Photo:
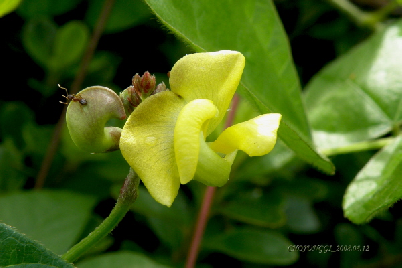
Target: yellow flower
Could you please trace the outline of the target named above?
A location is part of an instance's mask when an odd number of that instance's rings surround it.
[[[207,185],[216,186],[223,186],[229,178],[230,170],[238,149],[242,150],[251,156],[258,156],[266,154],[272,150],[276,142],[276,134],[281,118],[281,114],[266,114],[228,128],[221,134],[215,142],[208,143],[204,140],[220,123],[229,107],[231,100],[240,81],[245,63],[245,58],[241,53],[234,51],[221,51],[215,52],[190,54],[182,58],[175,64],[170,73],[170,83],[171,91],[165,91],[149,97],[140,104],[129,117],[122,131],[119,146],[124,157],[129,164],[139,176],[155,200],[167,206],[171,205],[177,195],[180,185],[195,179]]]

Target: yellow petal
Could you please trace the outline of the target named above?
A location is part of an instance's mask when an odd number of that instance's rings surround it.
[[[206,137],[215,129],[224,116],[230,104],[232,98],[239,84],[245,63],[245,58],[240,52],[234,51],[220,51],[216,52],[200,53],[187,55],[176,62],[170,73],[170,82],[171,90],[182,97],[188,102],[197,99],[211,99],[219,111],[219,117],[212,119],[206,133]]]
[[[180,183],[174,152],[173,141],[173,137],[176,121],[180,111],[184,107],[185,102],[175,94],[169,91],[164,91],[148,98],[135,109],[128,119],[123,129],[120,140],[120,148],[123,156],[128,163],[139,176],[150,193],[155,200],[167,206],[171,205],[177,195]]]
[[[198,163],[197,168],[194,179],[206,185],[220,187],[227,183],[231,171],[231,167],[236,156],[237,150],[227,155],[223,158],[210,148],[206,142],[202,139],[200,142],[200,150]]]
[[[202,99],[197,99],[188,103],[181,111],[178,117],[174,133],[174,143],[175,155],[180,177],[180,182],[183,184],[187,183],[193,178],[196,171],[198,160],[200,144],[200,136],[201,134],[201,139],[205,144],[203,130],[206,130],[209,119],[216,117],[219,113],[217,108],[210,100]]]
[[[230,153],[238,149],[243,151],[250,156],[260,156],[269,153],[274,147],[277,137],[277,130],[278,130],[282,114],[272,113],[262,115],[248,121],[240,123],[228,128],[220,135],[216,141],[210,144],[210,146],[214,151],[226,154]]]

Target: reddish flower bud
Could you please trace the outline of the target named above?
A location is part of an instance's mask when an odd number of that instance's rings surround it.
[[[132,85],[128,87],[120,93],[120,97],[123,103],[125,110],[127,114],[131,114],[138,105],[144,100],[151,95],[164,91],[169,90],[163,82],[156,87],[156,80],[155,76],[146,71],[141,77],[138,73],[133,76],[132,81]]]
[[[133,77],[132,80],[132,85],[136,91],[137,90],[139,93],[140,91],[140,86],[141,78],[138,74],[137,72]]]
[[[154,75],[151,75],[147,70],[141,78],[140,86],[142,94],[148,96],[155,90],[156,83],[156,79]]]
[[[156,79],[154,75],[152,75],[147,71],[141,76],[139,76],[137,72],[132,79],[132,84],[134,89],[137,93],[138,96],[143,100],[149,96],[155,89],[156,83]]]
[[[129,86],[131,87],[127,88],[128,92],[128,100],[132,107],[136,107],[141,103],[141,99],[138,93],[133,86]]]

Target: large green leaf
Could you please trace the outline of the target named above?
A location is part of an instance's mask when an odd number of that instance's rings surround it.
[[[300,86],[291,56],[288,41],[279,18],[271,1],[265,0],[222,1],[204,0],[171,0],[165,1],[145,0],[159,18],[175,33],[181,38],[190,43],[197,51],[213,51],[225,49],[236,50],[242,52],[246,58],[246,65],[243,75],[240,89],[242,93],[261,113],[276,112],[282,113],[283,117],[279,133],[280,138],[300,157],[326,172],[333,173],[335,167],[324,157],[319,155],[314,149],[312,145],[310,132],[300,94]]]
[[[48,250],[38,243],[28,238],[11,227],[3,223],[0,223],[0,267],[6,267],[25,268],[47,268],[48,266],[62,268],[73,268],[73,266],[63,261],[59,256]],[[39,263],[44,265],[42,266],[38,266],[34,265],[28,266],[27,263]],[[9,265],[16,265],[14,266],[7,266]]]
[[[95,257],[87,259],[77,264],[77,268],[109,268],[113,267],[126,268],[168,268],[168,266],[163,265],[156,262],[146,256],[142,254],[130,252],[119,252],[115,253],[110,253]]]
[[[0,221],[4,222],[16,228],[31,238],[39,241],[54,252],[58,254],[64,253],[75,243],[90,217],[92,209],[96,200],[90,197],[64,191],[42,191],[40,192],[26,192],[10,194],[0,197]]]
[[[376,34],[327,66],[313,78],[307,87],[305,98],[312,127],[314,140],[319,149],[338,147],[360,141],[376,138],[388,132],[400,124],[402,117],[402,60],[402,38],[401,34],[402,26],[402,19],[395,24]]]
[[[358,174],[348,187],[343,202],[344,215],[356,224],[363,223],[371,219],[378,212],[390,206],[402,197],[402,182],[401,178],[402,170],[402,137],[399,137],[391,144],[387,146],[374,156]]]
[[[214,237],[211,237],[206,240],[204,244],[205,248],[220,251],[236,258],[247,261],[264,264],[279,265],[290,265],[298,259],[298,253],[294,251],[290,252],[288,248],[292,243],[280,233],[268,230],[261,230],[249,228],[243,228],[241,229],[234,229],[228,232],[222,233]]]

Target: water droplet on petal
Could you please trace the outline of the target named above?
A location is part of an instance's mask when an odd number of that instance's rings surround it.
[[[145,144],[149,146],[152,146],[156,144],[156,138],[153,136],[149,136],[145,138]]]

